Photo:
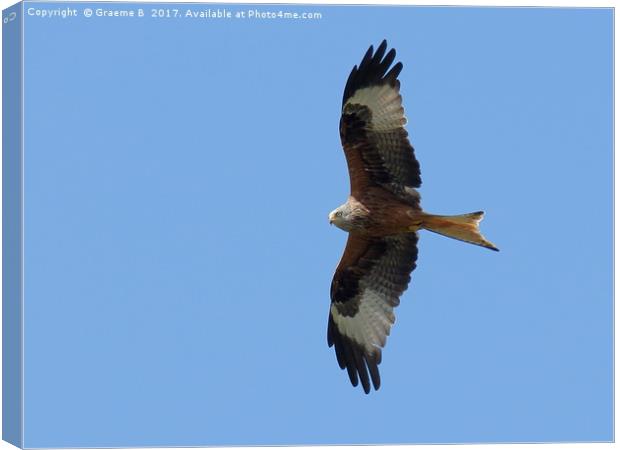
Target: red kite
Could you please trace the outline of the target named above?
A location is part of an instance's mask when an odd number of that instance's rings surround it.
[[[371,380],[376,391],[380,386],[379,364],[386,339],[395,320],[394,309],[400,302],[399,298],[409,285],[411,272],[416,268],[418,230],[424,229],[494,250],[499,250],[483,237],[478,228],[483,212],[452,216],[431,215],[423,211],[420,205],[420,195],[416,189],[421,185],[420,168],[404,126],[406,122],[398,77],[403,67],[401,61],[392,66],[396,53],[393,48],[386,54],[387,43],[384,39],[373,55],[373,46],[369,48],[359,65],[352,69],[345,86],[340,123],[340,135],[348,166],[351,192],[347,202],[329,214],[329,222],[349,233],[346,247],[331,284],[331,301],[327,337],[329,346],[334,347],[340,369],[347,369],[352,386],[357,386],[360,379],[364,392],[369,393]]]

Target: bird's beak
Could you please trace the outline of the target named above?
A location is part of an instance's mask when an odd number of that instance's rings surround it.
[[[330,213],[328,217],[330,225],[333,225],[334,221],[334,218],[333,213]]]

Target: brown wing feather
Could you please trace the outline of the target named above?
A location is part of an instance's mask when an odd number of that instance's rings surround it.
[[[340,124],[340,134],[347,161],[351,184],[351,194],[355,197],[360,196],[370,185],[383,187],[413,205],[418,206],[420,197],[415,190],[421,183],[419,164],[414,155],[414,150],[408,139],[408,134],[404,127],[406,121],[400,93],[400,83],[397,78],[402,68],[402,63],[398,63],[388,70],[395,57],[394,48],[385,54],[387,44],[384,40],[374,54],[372,45],[368,50],[359,66],[354,67],[347,81],[343,97],[343,106]]]
[[[341,369],[347,369],[351,383],[355,386],[361,381],[364,391],[370,392],[370,381],[376,390],[380,388],[380,377],[378,367],[381,361],[381,348],[384,346],[394,320],[393,308],[399,305],[399,297],[407,287],[417,258],[417,234],[408,234],[371,238],[350,232],[344,253],[333,279],[331,289],[331,304],[328,325],[328,346],[334,346],[338,363]]]

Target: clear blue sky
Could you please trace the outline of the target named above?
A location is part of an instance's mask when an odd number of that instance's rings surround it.
[[[322,20],[265,20],[153,19],[149,14],[141,19],[83,17],[81,4],[78,19],[26,17],[25,152],[25,413],[27,446],[207,445],[611,440],[612,432],[612,13],[611,9],[562,9],[264,6],[261,11],[319,11]],[[344,80],[370,44],[377,44],[385,37],[405,66],[400,77],[410,136],[422,168],[424,209],[445,215],[484,210],[483,233],[501,248],[499,254],[422,231],[417,266],[383,356],[381,389],[368,395],[352,387],[326,343],[330,281],[347,236],[327,222],[327,214],[348,196],[348,177],[337,131]],[[228,6],[232,12],[256,7]]]

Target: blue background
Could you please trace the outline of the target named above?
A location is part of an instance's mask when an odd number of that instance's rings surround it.
[[[227,6],[231,10],[321,11],[320,21],[153,19],[146,4],[147,18],[25,18],[25,446],[199,445],[541,441],[610,441],[612,430],[612,9],[593,9],[264,6]],[[367,396],[352,387],[325,341],[330,281],[347,236],[327,223],[327,213],[347,199],[349,181],[337,131],[343,84],[370,44],[377,44],[385,37],[405,66],[400,78],[409,131],[422,167],[424,209],[449,215],[485,209],[484,234],[502,249],[499,254],[422,231],[418,267],[404,296],[381,365],[383,387]],[[25,7],[54,8],[64,5],[25,3]]]

